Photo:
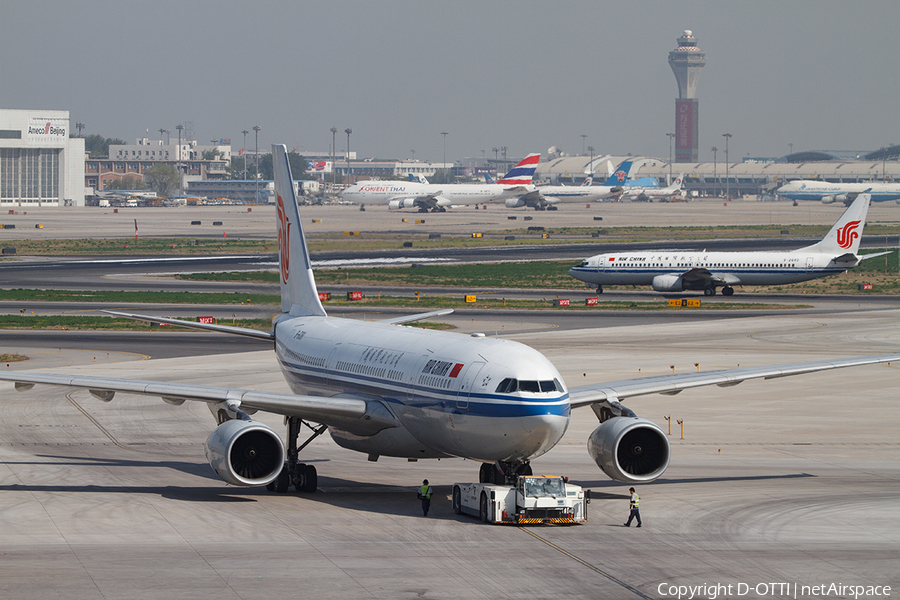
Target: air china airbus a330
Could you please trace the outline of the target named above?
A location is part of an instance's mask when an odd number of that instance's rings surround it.
[[[406,327],[398,324],[449,312],[441,311],[375,322],[328,317],[319,300],[298,210],[285,145],[273,145],[282,307],[271,332],[136,315],[132,318],[255,337],[275,345],[275,357],[293,393],[283,394],[195,385],[19,371],[0,374],[0,379],[14,383],[21,392],[40,384],[84,388],[100,400],[111,401],[116,393],[155,396],[174,406],[192,400],[206,403],[218,423],[206,442],[206,456],[214,471],[226,482],[241,486],[263,485],[283,493],[292,485],[299,491],[314,492],[318,481],[315,467],[298,462],[298,436],[303,425],[308,425],[313,439],[327,429],[338,445],[376,458],[383,455],[413,459],[463,457],[482,463],[479,479],[483,482],[504,482],[530,470],[530,461],[552,449],[568,428],[572,408],[591,407],[601,422],[588,440],[588,451],[607,476],[623,482],[643,482],[658,478],[669,464],[670,448],[665,434],[655,423],[639,418],[620,401],[652,393],[674,394],[689,388],[708,385],[731,386],[748,379],[777,377],[900,360],[900,354],[755,368],[745,368],[634,379],[568,388],[554,365],[538,351],[515,341]],[[287,446],[272,428],[250,418],[258,410],[286,416]]]
[[[531,182],[541,154],[537,153],[528,155],[495,184],[439,184],[404,181],[362,181],[340,192],[343,198],[359,203],[363,211],[366,204],[375,204],[388,205],[390,209],[418,208],[420,212],[445,212],[447,208],[456,205],[470,205],[491,202],[526,193],[533,188],[527,187]]]
[[[870,201],[869,194],[860,194],[821,241],[810,246],[788,251],[721,252],[661,250],[650,250],[603,254],[590,257],[568,271],[572,277],[597,286],[598,293],[602,293],[602,285],[651,285],[654,290],[662,292],[678,292],[690,290],[702,290],[708,296],[715,295],[717,287],[721,287],[723,295],[732,296],[736,285],[782,285],[835,275],[857,266],[861,261],[886,254],[882,253],[857,255]]]

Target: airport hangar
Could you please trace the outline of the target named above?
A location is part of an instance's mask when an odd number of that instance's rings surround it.
[[[39,206],[84,206],[84,139],[70,137],[70,125],[69,112],[62,110],[26,110],[0,109],[0,206],[18,207]]]
[[[644,177],[654,177],[664,186],[670,175],[674,177],[685,172],[684,188],[690,196],[694,191],[699,196],[725,196],[727,190],[733,198],[772,195],[775,189],[793,180],[807,179],[833,182],[900,181],[900,144],[872,152],[834,151],[803,151],[777,158],[745,158],[740,162],[727,164],[723,161],[692,163],[677,163],[651,157],[611,155],[595,156],[557,156],[539,164],[535,173],[535,180],[557,184],[579,184],[590,174],[594,174],[594,184],[600,184],[608,178],[608,161],[614,168],[626,160],[635,161],[628,176],[633,179]]]

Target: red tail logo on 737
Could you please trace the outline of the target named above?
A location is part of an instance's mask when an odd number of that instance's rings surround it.
[[[283,200],[280,194],[276,194],[277,202],[278,241],[281,275],[282,282],[287,283],[289,276],[289,241],[290,239],[289,232],[291,224],[287,217]]]
[[[849,222],[841,228],[837,230],[837,242],[840,247],[845,249],[850,247],[855,239],[859,237],[859,233],[855,230],[859,227],[861,221],[859,220]]]

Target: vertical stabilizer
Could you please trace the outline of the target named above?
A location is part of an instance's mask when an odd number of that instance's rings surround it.
[[[286,146],[273,144],[272,149],[276,203],[280,282],[282,303],[282,312],[300,316],[304,315],[327,316],[320,302],[311,266],[305,237],[301,223]]]
[[[633,161],[627,160],[621,163],[617,168],[602,185],[607,186],[620,186],[627,181],[630,169]]]
[[[848,253],[858,254],[859,247],[867,213],[871,198],[869,193],[861,193],[850,205],[822,240],[804,250],[832,253],[837,256]]]
[[[528,155],[514,167],[501,179],[497,183],[505,185],[528,185],[532,183],[533,176],[540,159],[540,152]]]

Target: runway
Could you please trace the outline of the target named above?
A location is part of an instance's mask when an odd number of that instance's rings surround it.
[[[300,455],[319,469],[319,491],[313,495],[273,495],[264,490],[231,488],[214,478],[203,457],[203,442],[215,423],[204,406],[173,407],[156,400],[118,395],[111,404],[99,402],[86,393],[39,387],[26,394],[3,389],[4,416],[0,421],[0,512],[4,525],[0,555],[0,584],[9,598],[329,598],[662,598],[663,586],[784,582],[791,584],[900,585],[896,568],[900,555],[900,460],[898,389],[900,365],[884,365],[687,391],[677,396],[645,396],[629,402],[630,409],[666,428],[665,416],[671,416],[673,459],[663,479],[639,487],[644,528],[624,529],[628,485],[606,480],[583,447],[597,420],[589,410],[578,410],[561,444],[534,462],[535,472],[564,474],[594,492],[586,525],[524,529],[485,525],[450,511],[450,485],[475,478],[478,465],[462,460],[418,461],[382,458],[375,464],[320,437]],[[734,319],[647,324],[513,333],[510,337],[536,347],[554,361],[569,385],[699,368],[703,370],[895,352],[900,345],[900,309],[814,314],[761,315]],[[144,360],[123,353],[95,366],[88,355],[72,355],[74,367],[62,367],[52,352],[9,367],[200,383],[287,392],[270,348],[252,352]],[[413,489],[427,476],[437,491],[429,518],[422,518]],[[746,598],[788,598],[790,593],[750,594]],[[261,419],[281,430],[281,418],[266,416]]]

